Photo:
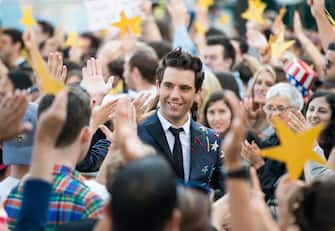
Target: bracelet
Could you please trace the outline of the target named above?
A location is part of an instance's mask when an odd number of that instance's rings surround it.
[[[239,179],[248,180],[250,179],[250,175],[249,168],[248,166],[242,166],[241,168],[234,170],[228,170],[224,172],[224,177],[228,179]]]

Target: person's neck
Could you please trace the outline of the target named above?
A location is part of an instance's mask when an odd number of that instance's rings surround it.
[[[172,120],[172,119],[167,117],[164,113],[165,112],[160,111],[161,114],[164,118],[165,119],[175,127],[177,128],[181,127],[186,123],[189,118],[189,117],[191,115],[187,114],[182,118],[177,120]]]
[[[55,158],[55,162],[57,165],[61,165],[66,166],[74,170],[79,160],[80,153],[80,149],[74,145],[72,146],[71,146],[63,148],[59,148],[54,151],[56,153],[52,154],[57,158]]]
[[[12,177],[18,179],[22,179],[24,175],[25,175],[29,172],[30,166],[28,165],[12,165],[11,168],[10,173],[10,177]]]
[[[17,61],[19,60],[20,56],[20,54],[13,54],[10,59],[9,61],[9,65],[12,67],[16,67],[17,65]]]
[[[142,91],[150,90],[152,89],[154,85],[151,84],[147,82],[143,81],[138,84],[137,85],[136,90],[137,92]]]

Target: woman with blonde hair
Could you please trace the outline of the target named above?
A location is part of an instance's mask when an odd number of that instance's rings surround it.
[[[277,81],[277,77],[275,71],[271,66],[267,65],[262,65],[257,71],[254,75],[253,79],[251,80],[251,84],[249,90],[249,98],[247,99],[245,104],[248,114],[249,121],[253,131],[259,138],[263,139],[267,139],[267,129],[269,126],[265,118],[266,118],[265,114],[263,110],[263,106],[265,105],[265,101],[266,95],[270,87],[274,85]]]

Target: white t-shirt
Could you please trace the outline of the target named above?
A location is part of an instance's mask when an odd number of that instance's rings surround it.
[[[8,176],[10,177],[5,178],[4,180],[0,182],[0,202],[2,205],[7,198],[12,189],[18,185],[20,181],[21,180]]]
[[[84,183],[87,186],[95,193],[99,196],[105,201],[109,199],[109,193],[106,188],[105,185],[101,184],[94,180],[85,180]]]

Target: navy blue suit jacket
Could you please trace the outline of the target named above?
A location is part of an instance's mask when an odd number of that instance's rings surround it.
[[[223,191],[224,187],[222,171],[222,164],[220,158],[220,149],[221,139],[219,134],[210,129],[206,128],[195,121],[191,120],[190,130],[191,134],[191,141],[190,168],[189,181],[197,181],[201,183],[205,186],[209,186],[213,189]],[[139,125],[138,130],[138,135],[143,142],[154,147],[158,153],[164,156],[174,169],[172,154],[169,147],[166,136],[158,117],[156,113]]]

